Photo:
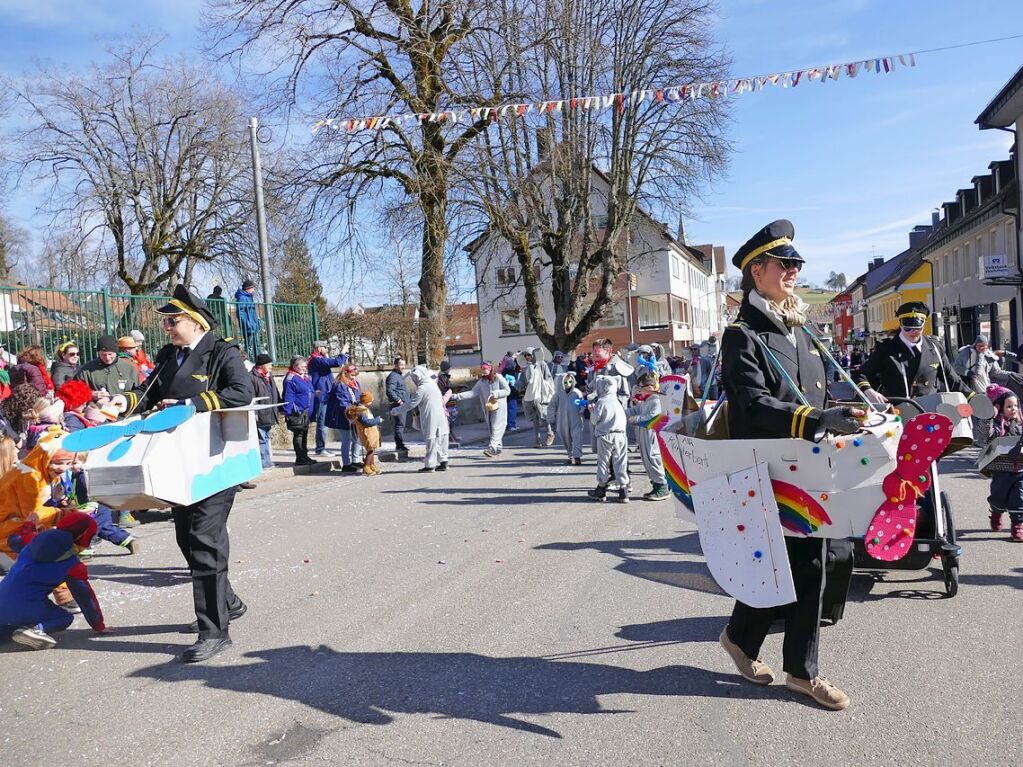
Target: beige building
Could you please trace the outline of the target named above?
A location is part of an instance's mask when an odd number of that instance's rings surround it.
[[[991,163],[988,174],[972,178],[972,186],[958,190],[955,200],[943,203],[941,217],[930,236],[919,252],[932,266],[934,304],[931,309],[940,315],[939,335],[944,337],[947,350],[951,351],[970,343],[980,333],[988,335],[992,347],[1014,349],[1020,344],[1021,310],[1019,298],[1020,272],[1017,248],[1017,223],[1013,211],[1019,204],[1015,157],[1009,160]]]

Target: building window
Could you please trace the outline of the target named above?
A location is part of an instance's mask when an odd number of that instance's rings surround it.
[[[637,302],[638,306],[638,311],[639,325],[640,329],[651,329],[664,327],[667,323],[667,319],[663,311],[666,307],[659,302],[650,300],[645,298],[638,298]]]
[[[672,254],[671,257],[671,271],[672,277],[676,278],[680,278],[680,263],[679,259],[676,255]]]
[[[499,286],[506,286],[515,284],[516,280],[516,271],[515,267],[510,266],[508,267],[498,267],[496,270],[496,281]]]
[[[969,243],[965,243],[962,250],[963,256],[963,276],[965,277],[974,273],[975,273],[975,264],[971,257],[971,247]]]
[[[626,309],[624,301],[616,301],[607,310],[605,315],[594,325],[598,328],[604,328],[621,327],[626,325]]]
[[[933,265],[934,283],[936,286],[941,285],[941,271],[940,267],[941,265],[940,258],[935,258]]]
[[[955,249],[953,256],[953,280],[955,281],[960,278],[961,270],[961,257],[959,249]]]
[[[522,310],[518,309],[510,309],[506,310],[502,310],[500,314],[501,318],[501,331],[502,335],[513,335],[522,333]]]
[[[608,215],[604,214],[600,215],[591,215],[590,219],[591,221],[591,227],[594,229],[605,229],[608,227],[609,219]]]

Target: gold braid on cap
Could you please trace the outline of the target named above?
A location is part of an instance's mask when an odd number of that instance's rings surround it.
[[[791,245],[792,241],[789,237],[782,237],[759,247],[750,252],[742,261],[740,267],[740,271],[744,269],[751,261],[776,247],[787,245]]]
[[[198,312],[177,299],[170,299],[169,304],[180,310],[180,312],[196,322],[206,331],[210,331],[211,327],[209,321]]]

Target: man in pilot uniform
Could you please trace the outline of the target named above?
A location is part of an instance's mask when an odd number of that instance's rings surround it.
[[[220,338],[213,330],[217,323],[204,301],[179,284],[169,302],[155,311],[163,316],[162,323],[170,342],[157,353],[154,371],[145,382],[125,394],[126,415],[182,404],[193,405],[199,413],[251,404],[253,396],[251,384],[236,343]],[[198,632],[198,641],[181,656],[185,663],[206,661],[231,645],[228,630],[230,620],[240,618],[246,611],[246,606],[234,592],[228,578],[229,550],[227,523],[237,489],[232,487],[189,506],[172,509],[177,542],[191,570],[196,621],[190,628]]]
[[[879,343],[856,373],[856,382],[870,401],[879,405],[888,401],[885,395],[910,398],[942,392],[959,392],[970,398],[975,394],[959,377],[936,338],[924,335],[923,329],[930,311],[926,304],[917,300],[901,304],[896,311],[900,324],[899,333]]]

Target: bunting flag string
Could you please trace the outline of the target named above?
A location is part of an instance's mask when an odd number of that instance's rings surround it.
[[[779,85],[783,88],[797,88],[801,83],[837,81],[843,73],[849,78],[855,78],[861,71],[879,74],[895,72],[897,62],[904,67],[916,67],[916,53],[904,53],[852,62],[758,76],[697,83],[592,96],[585,96],[529,103],[510,103],[492,107],[480,107],[446,110],[433,113],[406,114],[355,118],[332,118],[319,120],[311,126],[313,135],[324,128],[351,133],[366,130],[380,130],[393,124],[402,127],[416,123],[471,123],[488,119],[494,122],[506,117],[523,118],[530,114],[545,115],[563,111],[586,110],[604,111],[612,108],[618,113],[650,101],[657,104],[676,103],[692,100],[737,96]]]

